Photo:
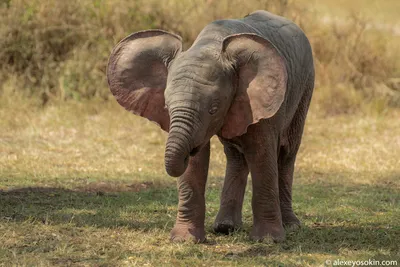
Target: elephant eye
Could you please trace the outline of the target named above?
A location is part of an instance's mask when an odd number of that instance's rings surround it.
[[[219,103],[219,101],[214,101],[211,105],[209,111],[210,114],[212,115],[216,113],[218,109]]]

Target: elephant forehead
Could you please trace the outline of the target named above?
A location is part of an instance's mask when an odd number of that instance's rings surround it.
[[[217,58],[210,56],[201,54],[197,55],[192,53],[190,54],[181,56],[175,60],[171,67],[170,72],[174,78],[179,78],[180,76],[196,78],[202,78],[214,83],[223,72],[222,68],[218,62]]]
[[[167,101],[171,100],[176,101],[185,101],[189,100],[196,101],[196,102],[201,100],[204,96],[205,95],[201,94],[198,90],[193,90],[193,88],[188,88],[188,90],[182,90],[172,89],[165,93],[165,97]]]

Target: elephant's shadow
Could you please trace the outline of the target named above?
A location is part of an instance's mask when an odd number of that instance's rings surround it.
[[[24,188],[0,192],[0,221],[23,222],[27,220],[31,220],[37,223],[48,223],[53,225],[71,223],[76,227],[94,226],[100,228],[108,228],[123,227],[134,230],[148,231],[154,229],[169,230],[173,225],[175,220],[177,201],[177,189],[171,184],[166,186],[159,187],[147,186],[141,189],[134,188],[130,191],[124,191],[114,190],[107,192],[83,189],[79,190],[71,190],[60,188],[47,188],[43,187],[31,188]],[[297,209],[299,218],[305,223],[299,231],[287,234],[287,239],[284,243],[276,245],[279,251],[296,251],[300,249],[304,253],[337,253],[344,248],[355,250],[369,249],[394,251],[396,237],[400,235],[399,224],[385,227],[378,223],[368,222],[357,224],[353,217],[351,222],[339,224],[330,222],[341,218],[327,218],[325,222],[318,222],[320,218],[314,218],[312,213],[313,206],[306,203],[307,199],[297,195],[297,206],[307,206],[301,209]],[[387,200],[385,192],[395,196],[398,190],[394,188],[372,186],[360,186],[348,187],[341,193],[357,192],[360,198],[366,198],[370,195],[381,195],[382,201],[394,201],[398,204],[399,198]],[[206,227],[209,244],[215,244],[215,240],[221,238],[212,232],[212,222],[218,209],[218,201],[212,200],[207,203],[208,209]],[[252,243],[246,238],[251,226],[250,201],[248,195],[244,208],[244,228],[239,232],[225,238],[235,238],[235,235],[244,242]],[[275,254],[277,249],[271,249],[271,245],[254,243],[251,249],[233,255],[237,257],[252,257],[256,255],[268,255],[268,251]],[[313,185],[301,185],[297,187],[304,195],[313,194],[317,196],[312,200],[316,203],[322,200],[318,198],[328,188],[337,186],[335,190],[341,190],[338,185],[326,185],[320,188]],[[208,198],[215,199],[215,195],[219,195],[220,189],[211,186],[208,190]],[[351,209],[361,208],[357,202],[347,204],[352,205]]]
[[[131,189],[119,191],[118,188],[105,189],[101,187],[93,189],[91,188],[68,189],[52,187],[30,187],[4,191],[0,191],[0,220],[5,221],[13,221],[20,222],[28,220],[52,224],[56,224],[71,223],[77,227],[92,226],[110,228],[122,226],[131,229],[139,229],[145,231],[156,228],[164,228],[168,225],[173,225],[175,213],[173,209],[177,204],[177,196],[175,190],[171,185],[163,188],[152,188],[151,183],[139,188],[140,186],[133,185]]]

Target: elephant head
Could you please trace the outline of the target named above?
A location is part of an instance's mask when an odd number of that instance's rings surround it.
[[[195,155],[209,140],[214,134],[218,134],[224,138],[229,139],[245,134],[248,126],[273,115],[278,111],[284,99],[286,89],[287,73],[284,60],[276,48],[267,40],[255,34],[240,34],[227,36],[222,42],[211,41],[209,45],[197,42],[189,50],[182,52],[181,37],[161,30],[150,30],[135,33],[122,40],[114,49],[110,57],[107,72],[108,81],[111,91],[120,105],[129,111],[155,122],[165,131],[169,132],[165,153],[165,164],[168,175],[177,177],[185,172],[189,157]]]

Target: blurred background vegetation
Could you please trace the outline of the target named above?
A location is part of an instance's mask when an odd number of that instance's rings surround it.
[[[257,9],[268,10],[291,19],[305,31],[312,44],[317,75],[316,88],[312,108],[318,113],[324,115],[332,115],[352,113],[382,113],[393,107],[400,107],[400,25],[397,11],[400,10],[400,2],[396,0],[375,1],[371,0],[340,1],[270,0],[162,0],[0,0],[0,93],[2,102],[14,102],[18,99],[32,99],[36,105],[97,98],[108,100],[111,96],[106,83],[105,70],[110,51],[117,42],[131,32],[157,27],[183,36],[184,45],[187,49],[204,26],[214,20],[226,18],[240,18]],[[381,8],[383,12],[374,12]]]

